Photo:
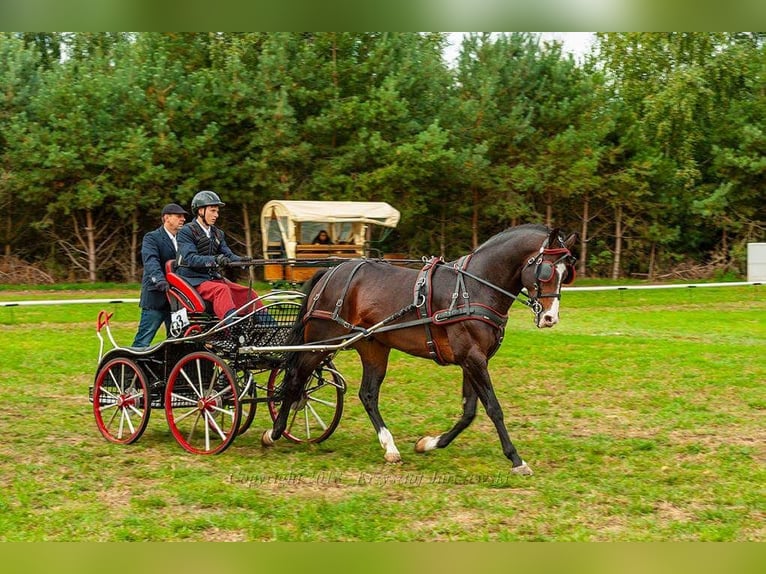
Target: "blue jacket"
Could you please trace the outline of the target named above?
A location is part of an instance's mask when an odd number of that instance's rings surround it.
[[[243,259],[233,253],[226,243],[224,232],[215,226],[210,227],[211,232],[209,241],[198,221],[195,220],[183,226],[177,236],[179,256],[179,264],[177,273],[186,279],[191,285],[196,287],[205,281],[222,278],[218,270],[215,260],[215,255],[222,254],[234,261]]]
[[[164,227],[160,226],[157,230],[146,233],[143,239],[141,252],[143,265],[142,286],[139,304],[141,308],[168,311],[170,307],[165,292],[157,288],[157,283],[165,278],[165,263],[176,258],[176,250]]]

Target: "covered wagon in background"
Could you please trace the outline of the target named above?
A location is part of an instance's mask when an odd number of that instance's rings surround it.
[[[265,204],[260,215],[264,257],[267,261],[264,270],[264,279],[269,282],[284,281],[301,283],[309,279],[319,268],[332,264],[333,258],[384,257],[378,246],[399,223],[400,212],[386,202],[316,201],[272,200]],[[330,238],[331,244],[314,244],[315,239],[321,230],[325,230]]]

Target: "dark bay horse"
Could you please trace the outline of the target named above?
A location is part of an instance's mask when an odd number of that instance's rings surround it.
[[[378,408],[379,390],[386,373],[390,351],[394,348],[415,356],[432,359],[441,364],[456,364],[462,368],[463,414],[451,429],[437,436],[424,436],[416,442],[415,450],[421,453],[448,446],[474,419],[479,399],[497,430],[504,454],[512,462],[513,472],[531,474],[531,469],[521,458],[510,440],[488,371],[488,361],[501,343],[509,308],[516,299],[534,310],[536,326],[542,329],[557,324],[561,286],[574,280],[574,259],[569,251],[576,239],[575,233],[565,239],[558,230],[536,225],[521,225],[495,235],[470,254],[450,263],[432,259],[419,271],[376,260],[350,260],[327,271],[319,271],[306,286],[307,295],[287,345],[302,345],[320,342],[336,343],[359,333],[365,334],[352,345],[362,359],[363,373],[359,396],[373,425],[388,462],[401,462],[400,454]],[[272,429],[265,432],[261,440],[265,446],[272,445],[284,432],[291,406],[300,400],[304,384],[331,351],[298,351],[287,354],[281,391],[282,404]]]

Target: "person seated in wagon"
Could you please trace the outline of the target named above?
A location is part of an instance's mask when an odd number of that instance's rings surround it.
[[[333,243],[329,235],[325,229],[321,229],[312,241],[312,244],[317,245],[332,245]]]
[[[225,205],[214,191],[204,190],[196,194],[192,200],[191,205],[193,220],[180,229],[177,236],[179,261],[177,273],[189,282],[199,293],[202,298],[212,303],[214,314],[220,319],[226,319],[248,302],[258,298],[258,294],[248,287],[232,282],[221,275],[220,269],[232,263],[247,259],[233,253],[226,242],[225,233],[215,224],[220,214],[220,208]],[[266,312],[255,313],[261,322],[273,321]],[[264,305],[258,300],[254,305],[255,309],[261,309]],[[251,308],[246,308],[249,313]]]

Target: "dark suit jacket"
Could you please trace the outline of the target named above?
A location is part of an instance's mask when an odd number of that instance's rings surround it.
[[[215,260],[215,255],[222,254],[234,261],[243,259],[233,253],[226,243],[224,231],[212,225],[210,242],[208,241],[199,223],[195,220],[184,225],[178,233],[177,238],[180,261],[177,273],[185,278],[191,285],[195,287],[208,280],[222,278],[217,268]]]
[[[157,283],[165,278],[164,270],[166,261],[176,259],[176,250],[170,238],[164,228],[161,226],[156,230],[146,233],[142,242],[142,254],[143,270],[141,296],[139,304],[142,308],[160,310],[171,310],[165,293],[157,288]]]

